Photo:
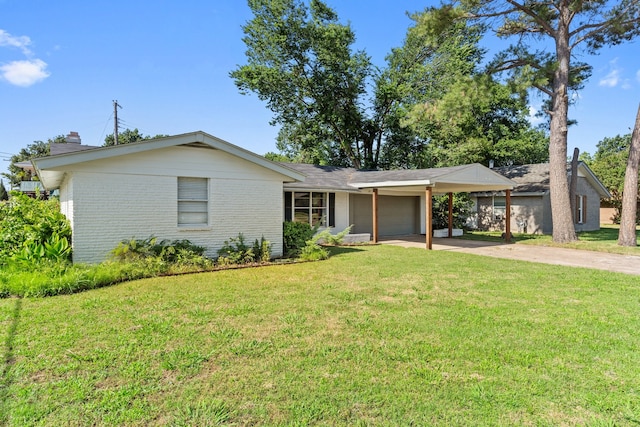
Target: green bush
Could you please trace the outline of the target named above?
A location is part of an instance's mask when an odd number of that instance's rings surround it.
[[[307,241],[311,240],[318,230],[318,226],[312,228],[309,223],[285,221],[283,225],[283,247],[284,257],[289,258],[295,258],[299,256],[302,250],[306,246]]]
[[[453,228],[463,228],[467,220],[471,214],[471,208],[473,203],[467,193],[456,193],[453,197],[453,207],[452,211],[453,217]],[[433,209],[432,213],[433,217],[433,225],[434,229],[443,229],[448,228],[448,217],[449,207],[448,195],[433,196]]]
[[[53,199],[49,200],[34,199],[14,190],[9,201],[0,202],[0,264],[6,263],[7,259],[23,251],[26,245],[36,251],[27,256],[34,258],[43,252],[36,246],[55,245],[64,245],[63,241],[71,242],[71,230],[69,222],[60,211],[59,201]],[[58,254],[66,259],[70,259],[71,251],[60,247]]]
[[[218,250],[218,264],[223,265],[237,265],[258,262],[267,262],[270,260],[271,246],[269,242],[262,237],[260,241],[256,240],[251,248],[245,242],[244,234],[240,233],[236,238],[231,238],[225,242],[222,248]]]
[[[133,239],[122,241],[111,252],[111,260],[118,262],[125,262],[142,265],[151,271],[156,271],[159,273],[176,272],[193,267],[209,268],[213,266],[213,261],[204,256],[205,248],[193,244],[187,240],[173,240],[175,241],[163,240],[159,241],[156,237],[152,236],[146,239]]]

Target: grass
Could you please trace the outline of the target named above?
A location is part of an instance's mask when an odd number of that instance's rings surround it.
[[[268,425],[272,426],[345,425],[638,425],[640,421],[640,339],[639,328],[640,278],[635,276],[482,257],[467,254],[419,250],[383,245],[358,248],[332,248],[334,256],[327,261],[141,280],[56,298],[0,299],[2,367],[0,382],[0,424],[11,426],[52,425]]]
[[[553,243],[551,235],[541,235],[518,233],[513,233],[514,241],[522,244],[551,246],[594,251],[627,255],[633,255],[640,256],[640,246],[632,247],[622,247],[617,244],[619,225],[602,224],[600,230],[583,232],[578,233],[579,240],[573,243],[561,244]],[[471,231],[466,233],[461,237],[456,237],[459,239],[480,240],[487,241],[502,242],[501,232],[491,232]],[[640,241],[640,228],[636,232]]]

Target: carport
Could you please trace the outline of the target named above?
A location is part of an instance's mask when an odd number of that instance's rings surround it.
[[[506,199],[506,211],[510,213],[510,192],[515,186],[514,182],[486,167],[476,163],[467,165],[439,168],[408,170],[380,171],[358,171],[354,179],[349,185],[362,191],[371,193],[371,199],[373,230],[372,242],[377,243],[379,239],[379,196],[424,196],[424,217],[426,241],[426,249],[430,250],[433,246],[432,195],[449,194],[449,209],[448,236],[452,237],[452,201],[453,193],[470,192],[505,191]],[[509,215],[505,217],[505,235],[508,242],[511,237]]]

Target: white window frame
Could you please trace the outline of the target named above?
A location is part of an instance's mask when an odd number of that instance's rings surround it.
[[[493,196],[492,200],[493,216],[494,220],[503,220],[506,216],[506,196]],[[501,203],[497,205],[496,203],[496,199],[505,201],[504,202],[504,204]]]
[[[584,195],[577,195],[576,198],[576,223],[578,224],[582,224],[586,223],[585,212],[586,196]]]
[[[332,198],[332,193],[320,191],[285,191],[285,197],[289,198],[285,200],[285,217],[294,222],[308,222],[312,227],[319,223],[319,227],[333,227],[330,224],[332,220],[330,216],[336,214],[333,213],[331,203],[334,198]],[[305,200],[305,196],[309,203],[301,204],[300,201]],[[321,197],[321,203],[314,203],[314,199],[317,200]],[[303,221],[300,217],[305,217]]]
[[[182,228],[205,227],[209,227],[209,179],[196,177],[177,177],[177,225]]]

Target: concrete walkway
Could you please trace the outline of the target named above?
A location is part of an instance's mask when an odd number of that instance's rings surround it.
[[[471,240],[440,238],[433,238],[433,249],[469,253],[479,255],[549,264],[597,269],[640,276],[640,256],[623,255],[573,249],[559,248],[546,246],[496,243]],[[386,239],[381,239],[381,243],[409,247],[425,248],[425,236],[413,235],[411,236],[402,236]]]

